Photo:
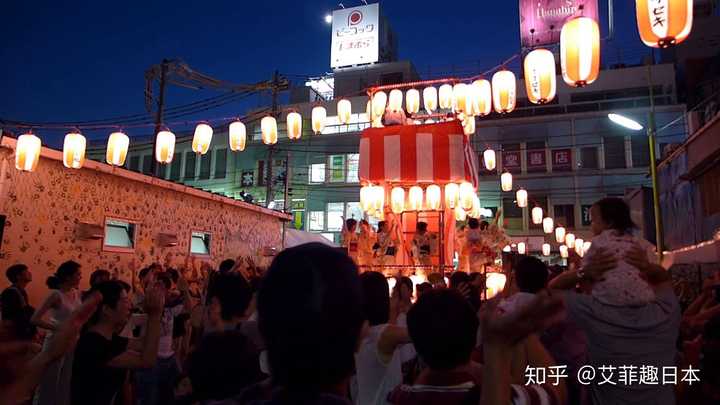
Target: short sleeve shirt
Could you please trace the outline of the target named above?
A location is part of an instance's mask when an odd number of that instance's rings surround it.
[[[111,405],[114,398],[120,390],[124,382],[128,370],[107,366],[111,360],[126,351],[128,343],[128,339],[115,335],[109,340],[96,332],[87,332],[80,337],[75,350],[71,388],[72,405]]]

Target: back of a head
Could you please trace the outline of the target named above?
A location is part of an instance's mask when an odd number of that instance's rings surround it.
[[[357,220],[353,219],[355,218],[351,218],[346,220],[346,228],[351,231],[355,229],[357,225]]]
[[[482,221],[481,223],[480,221],[480,226],[479,226],[481,230],[485,230],[489,228],[489,223],[486,221]]]
[[[603,220],[610,228],[623,233],[630,233],[637,227],[632,220],[629,207],[625,201],[619,198],[612,197],[608,197],[600,200],[594,204],[599,210]]]
[[[450,289],[434,289],[423,294],[407,314],[407,321],[408,331],[416,350],[421,358],[433,370],[448,370],[467,363],[470,359],[471,354],[476,342],[476,336],[478,325],[478,318],[470,305],[457,290]]]
[[[449,278],[449,287],[452,288],[458,288],[458,286],[462,283],[468,283],[471,281],[470,276],[469,274],[462,271],[457,271],[453,273],[452,273]]]
[[[444,287],[446,286],[446,283],[443,277],[440,273],[431,273],[431,274],[427,276],[427,280],[435,287],[441,286]]]
[[[478,229],[480,225],[478,219],[474,218],[469,218],[468,221],[468,227],[471,229]]]
[[[703,345],[701,349],[702,353],[700,367],[703,380],[708,384],[715,385],[720,384],[720,316],[716,315],[706,323],[702,337]]]
[[[222,320],[228,321],[244,316],[252,297],[252,292],[249,284],[242,275],[232,274],[219,274],[214,280],[208,292],[208,299],[216,298],[220,304]]]
[[[6,276],[9,281],[13,284],[17,282],[19,277],[22,273],[28,269],[27,265],[21,264],[16,264],[7,268],[6,272]]]
[[[516,283],[520,291],[534,294],[545,288],[547,284],[549,275],[547,267],[542,261],[537,258],[530,256],[524,256],[515,264],[515,277]]]
[[[236,263],[233,259],[226,259],[219,264],[218,271],[221,273],[226,273],[230,271],[235,267]]]
[[[49,289],[59,289],[60,285],[72,277],[76,272],[80,271],[80,264],[74,261],[70,260],[59,265],[55,273],[47,278],[46,283]]]
[[[389,322],[389,307],[390,303],[389,292],[389,285],[386,278],[381,273],[373,271],[367,271],[360,276],[360,280],[363,297],[363,311],[367,320],[371,326],[383,324]]]
[[[111,276],[111,274],[108,270],[102,269],[97,269],[91,274],[89,282],[91,287],[96,285],[102,282],[110,280]]]
[[[423,294],[424,294],[430,291],[432,291],[433,287],[431,286],[433,285],[428,282],[423,282],[417,286],[417,291],[416,291],[418,300]]]
[[[95,324],[101,320],[101,315],[103,311],[103,307],[108,307],[112,309],[116,308],[118,303],[121,298],[123,291],[128,292],[130,288],[128,284],[118,280],[111,280],[109,281],[101,282],[91,288],[90,293],[97,291],[102,295],[102,301],[89,321],[88,324]]]
[[[417,230],[418,231],[423,232],[427,231],[428,225],[426,222],[418,222],[416,226]]]
[[[261,284],[257,299],[258,319],[260,330],[268,349],[268,358],[274,383],[294,391],[316,393],[324,388],[344,380],[352,374],[354,365],[354,351],[357,346],[363,321],[361,292],[356,266],[346,254],[319,243],[311,243],[284,250],[272,262]]]

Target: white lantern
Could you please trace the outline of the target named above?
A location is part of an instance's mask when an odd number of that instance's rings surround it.
[[[481,79],[473,82],[468,90],[469,94],[469,101],[470,105],[468,107],[469,113],[480,116],[485,116],[491,113],[492,107],[492,90],[490,82],[487,80]]]
[[[63,163],[65,167],[70,168],[78,169],[82,167],[85,159],[86,143],[86,138],[77,131],[66,134],[63,145]]]
[[[265,116],[261,121],[261,130],[263,143],[267,145],[273,145],[277,143],[277,123],[275,118],[271,116]]]
[[[540,207],[535,206],[531,211],[532,223],[538,225],[536,224],[541,224],[543,221],[543,209]]]
[[[372,194],[373,194],[372,199],[373,208],[378,212],[384,212],[384,208],[385,192],[384,188],[381,186],[374,186]]]
[[[404,211],[405,205],[405,190],[401,187],[394,187],[391,192],[391,208],[394,214],[400,214]]]
[[[192,143],[192,150],[196,153],[203,155],[206,154],[209,149],[211,143],[213,132],[212,127],[206,123],[201,123],[196,126]]]
[[[496,167],[496,154],[494,150],[492,149],[488,149],[484,151],[483,156],[484,164],[487,170],[490,171],[494,170]]]
[[[550,244],[546,243],[545,242],[542,246],[542,252],[544,256],[549,256],[551,252],[551,248]]]
[[[492,80],[493,104],[496,112],[503,114],[512,112],[515,108],[516,102],[516,79],[514,74],[508,70],[500,70],[493,75]]]
[[[373,118],[381,118],[384,114],[387,102],[387,95],[384,91],[379,91],[374,93],[372,97],[372,110]]]
[[[562,258],[568,258],[569,255],[568,250],[568,246],[564,245],[560,245],[559,248],[560,254]]]
[[[544,233],[549,234],[553,233],[554,227],[554,222],[552,218],[550,217],[545,217],[542,221]]]
[[[584,253],[584,240],[580,238],[577,238],[575,241],[575,245],[574,243],[576,253],[581,257],[583,257]]]
[[[502,191],[507,192],[511,191],[513,186],[513,183],[512,174],[508,172],[504,172],[501,176],[501,187]]]
[[[435,87],[429,86],[431,87],[426,87],[423,91],[423,99],[424,107],[428,114],[432,114],[436,110],[438,106],[438,93]]]
[[[246,144],[246,127],[240,120],[232,122],[229,126],[229,146],[232,151],[244,151]]]
[[[26,133],[18,137],[15,152],[15,165],[17,170],[32,172],[35,170],[39,161],[41,149],[41,142],[40,138],[31,133]]]
[[[453,86],[449,84],[443,84],[439,89],[439,94],[438,96],[440,109],[451,109],[453,102]]]
[[[365,212],[370,211],[372,206],[372,186],[362,186],[360,190],[360,203],[361,209]]]
[[[468,214],[469,217],[473,218],[478,219],[481,217],[482,213],[482,209],[479,198],[475,193],[473,200],[473,203],[469,213]]]
[[[313,130],[316,135],[321,133],[324,129],[326,124],[326,120],[327,114],[325,107],[321,106],[315,106],[312,111],[312,126]]]
[[[512,249],[510,245],[506,245],[502,250],[503,252],[507,252],[508,253],[512,251]]]
[[[389,109],[393,112],[398,112],[402,110],[403,94],[401,90],[397,89],[390,90],[388,105]]]
[[[576,239],[575,235],[572,233],[567,233],[565,237],[565,244],[566,244],[568,248],[573,249],[575,245]]]
[[[499,273],[488,273],[486,276],[486,299],[491,299],[503,291],[506,283],[507,278],[505,274]]]
[[[658,48],[665,48],[680,43],[686,39],[691,32],[693,21],[693,0],[636,0],[636,8],[637,24],[641,39],[645,45]]]
[[[428,186],[426,190],[426,203],[427,209],[432,210],[439,210],[441,206],[441,188],[437,185],[433,184]]]
[[[591,242],[589,241],[585,241],[583,244],[583,250],[584,254],[587,254],[591,246]]]
[[[289,112],[286,117],[287,133],[289,140],[296,140],[301,138],[302,134],[302,119],[301,115],[297,112]]]
[[[594,19],[587,17],[577,17],[565,23],[562,28],[560,38],[561,67],[564,81],[569,85],[575,87],[581,87],[593,83],[598,77],[600,65],[600,33],[598,25]]]
[[[349,124],[351,117],[352,106],[350,101],[346,99],[340,99],[337,104],[337,109],[338,119],[341,124]]]
[[[119,131],[117,132],[111,133],[108,139],[106,153],[106,162],[111,165],[116,166],[123,166],[125,162],[129,146],[129,137],[124,133]]]
[[[459,202],[461,207],[466,210],[471,210],[475,196],[475,191],[472,184],[468,182],[462,182],[459,187]]]
[[[468,114],[462,122],[464,133],[467,136],[473,135],[475,133],[476,129],[476,125],[475,118],[474,116],[469,116]]]
[[[408,201],[409,205],[408,210],[413,211],[421,211],[423,204],[423,189],[418,186],[414,186],[410,188],[409,193]]]
[[[453,86],[453,108],[456,113],[460,113],[461,112],[466,114],[468,113],[467,106],[467,85],[464,83],[458,83]]]
[[[406,100],[406,107],[407,113],[411,114],[415,114],[419,112],[420,106],[420,92],[416,89],[411,89],[407,91],[405,96]]]
[[[459,197],[459,186],[455,183],[449,183],[445,185],[445,200],[446,208],[453,209],[457,206],[458,201]]]
[[[167,129],[158,132],[156,137],[155,154],[156,161],[162,164],[167,164],[171,163],[174,155],[176,137],[172,132]]]
[[[455,217],[456,221],[465,221],[467,218],[467,211],[463,209],[459,205],[454,208]]]
[[[528,195],[527,191],[523,189],[519,189],[516,193],[516,199],[518,207],[522,208],[527,206],[528,199]]]
[[[555,232],[556,242],[560,244],[565,242],[566,230],[563,226],[559,226],[555,228]]]
[[[529,101],[535,104],[545,104],[553,100],[556,94],[556,75],[555,60],[552,52],[545,49],[537,49],[530,52],[526,57],[524,63],[524,67],[526,90]]]
[[[526,244],[523,242],[519,242],[517,245],[518,253],[522,255],[526,254]]]

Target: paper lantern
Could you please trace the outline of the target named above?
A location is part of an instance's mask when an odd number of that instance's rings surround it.
[[[326,125],[326,121],[327,113],[325,107],[321,106],[317,106],[312,109],[311,117],[312,115],[312,126],[313,130],[316,135],[321,133],[324,129]]]
[[[433,184],[428,186],[426,190],[426,203],[427,209],[432,210],[439,210],[441,206],[441,188],[437,185]]]
[[[478,219],[481,217],[482,213],[482,209],[479,198],[476,193],[473,198],[473,203],[469,213],[468,214],[469,217],[473,218]]]
[[[591,242],[589,241],[585,241],[583,244],[583,250],[584,254],[587,254],[591,246]]]
[[[511,191],[513,186],[512,175],[512,174],[508,172],[504,172],[501,176],[501,187],[502,191],[507,192]]]
[[[473,201],[476,194],[472,184],[468,182],[462,182],[459,187],[459,202],[461,207],[466,210],[470,210],[472,207]]]
[[[510,245],[506,245],[502,250],[503,252],[507,252],[508,253],[512,251],[512,249]]]
[[[546,243],[545,242],[542,246],[542,252],[544,256],[549,256],[551,252],[551,248],[550,244]]]
[[[373,207],[375,211],[384,212],[385,189],[381,186],[373,186],[372,190],[372,201]]]
[[[18,137],[15,152],[15,166],[17,170],[32,172],[36,169],[39,161],[41,149],[41,142],[40,138],[31,133],[26,133]]]
[[[360,190],[360,203],[361,209],[365,212],[371,211],[372,203],[372,190],[371,186],[362,186]]]
[[[466,116],[463,120],[462,122],[464,134],[469,137],[470,136],[474,134],[476,130],[476,126],[475,117],[473,116]]]
[[[405,190],[401,187],[394,187],[391,192],[391,208],[394,214],[400,214],[404,211],[405,205]]]
[[[517,245],[518,253],[522,255],[526,254],[526,244],[523,242],[519,242]]]
[[[439,109],[451,109],[453,101],[453,86],[449,84],[443,84],[439,89],[438,100],[439,98]]]
[[[535,206],[531,211],[532,223],[535,224],[541,224],[543,221],[543,209],[540,207]]]
[[[501,273],[488,273],[486,276],[486,299],[491,299],[503,291],[507,280],[506,275]]]
[[[301,138],[302,134],[302,118],[300,114],[296,112],[289,112],[286,117],[287,133],[289,140],[296,140]]]
[[[86,143],[86,138],[77,131],[66,134],[63,145],[63,163],[65,167],[70,168],[78,169],[82,167],[85,159]]]
[[[393,112],[398,112],[402,110],[403,94],[401,90],[397,89],[390,90],[388,105],[389,109]]]
[[[585,256],[584,255],[584,240],[580,238],[577,238],[575,241],[574,248],[575,246],[575,252],[581,257]]]
[[[555,228],[555,234],[556,242],[560,244],[565,242],[566,230],[563,226],[559,226]]]
[[[407,91],[405,96],[406,100],[406,109],[407,113],[414,114],[418,113],[420,108],[420,92],[416,89],[411,89]]]
[[[469,101],[471,105],[468,108],[473,115],[485,116],[491,113],[492,107],[492,90],[490,82],[487,80],[481,79],[473,82],[471,86],[469,86],[470,97]]]
[[[108,139],[106,153],[106,162],[111,165],[116,166],[123,166],[125,162],[129,146],[129,138],[124,132],[117,132],[111,133]]]
[[[244,151],[246,144],[246,138],[247,138],[245,125],[240,121],[233,121],[229,126],[229,146],[232,151]]]
[[[484,151],[483,156],[484,163],[485,167],[488,171],[493,171],[496,167],[496,154],[494,150],[492,149],[488,149]]]
[[[569,254],[568,251],[568,247],[565,245],[561,245],[559,246],[560,256],[563,258],[568,258]]]
[[[600,34],[598,24],[594,19],[586,17],[577,17],[564,24],[561,31],[561,63],[563,78],[568,85],[575,87],[581,87],[592,83],[598,78],[600,63]]]
[[[418,186],[414,186],[409,189],[408,204],[408,211],[418,211],[422,210],[423,202],[423,189]]]
[[[528,199],[528,195],[527,191],[523,189],[519,189],[516,193],[516,200],[518,207],[522,208],[527,206]]]
[[[467,113],[467,101],[468,97],[467,86],[465,83],[458,83],[453,86],[453,98],[452,102],[453,104],[453,108],[456,113]]]
[[[428,114],[432,114],[436,110],[438,106],[438,93],[436,88],[431,86],[432,87],[426,87],[423,91],[423,99],[424,107]]]
[[[555,98],[557,85],[556,82],[556,75],[555,60],[551,51],[544,49],[537,49],[530,52],[526,57],[524,63],[524,71],[526,90],[529,101],[535,104],[545,104],[551,101]]]
[[[351,102],[346,99],[340,99],[337,104],[337,111],[338,119],[341,124],[348,124],[351,119],[352,109]]]
[[[277,123],[275,118],[271,116],[265,116],[261,121],[261,131],[263,143],[267,145],[273,145],[277,143]]]
[[[192,150],[196,153],[203,155],[207,153],[209,149],[211,142],[213,133],[213,129],[206,123],[201,123],[196,126],[192,143]]]
[[[573,249],[575,245],[576,238],[574,234],[572,233],[567,233],[565,237],[565,244],[566,244],[568,248]]]
[[[515,109],[516,103],[516,79],[514,74],[508,70],[500,70],[493,75],[492,79],[493,103],[495,111],[502,114],[509,113]]]
[[[458,201],[459,197],[459,186],[455,183],[447,183],[444,188],[445,196],[445,202],[446,208],[453,209],[457,206]]]
[[[686,39],[691,32],[693,21],[693,0],[636,0],[636,13],[638,29],[641,39],[647,46],[659,48],[665,48],[680,43]]]
[[[156,161],[162,164],[167,164],[171,163],[174,155],[176,136],[170,131],[166,129],[159,132],[156,137],[155,154]]]
[[[553,233],[554,227],[554,222],[552,218],[550,217],[545,217],[542,221],[544,233],[549,234]]]
[[[372,97],[372,110],[373,118],[378,118],[382,117],[385,111],[386,106],[387,102],[387,95],[384,91],[379,91],[374,93]]]
[[[465,221],[467,218],[467,212],[458,205],[454,209],[455,217],[456,221]]]

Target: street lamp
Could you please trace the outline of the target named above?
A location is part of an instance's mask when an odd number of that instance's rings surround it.
[[[615,113],[609,113],[608,118],[614,123],[631,130],[635,131],[639,131],[644,128],[641,124],[634,120],[628,117]]]

